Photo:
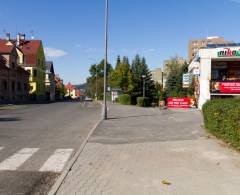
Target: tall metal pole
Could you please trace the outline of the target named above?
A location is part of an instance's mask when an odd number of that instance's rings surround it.
[[[107,118],[107,106],[106,102],[107,88],[107,65],[108,49],[108,0],[106,0],[105,3],[105,53],[104,70],[104,99],[103,116],[103,120],[106,120]]]

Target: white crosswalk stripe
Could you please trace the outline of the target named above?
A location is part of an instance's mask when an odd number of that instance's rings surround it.
[[[50,156],[47,160],[39,170],[39,171],[44,172],[48,172],[46,171],[53,172],[61,172],[64,167],[65,164],[69,159],[73,151],[73,149],[58,149],[56,150],[55,150],[54,154]]]
[[[38,148],[23,148],[2,162],[0,164],[0,170],[15,170],[19,167],[26,161],[36,152],[40,149]]]

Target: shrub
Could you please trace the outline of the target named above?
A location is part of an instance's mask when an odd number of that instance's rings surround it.
[[[124,94],[120,96],[119,97],[119,103],[125,105],[130,105],[131,103],[131,98],[128,94]]]
[[[150,106],[150,99],[146,97],[145,98],[141,97],[138,97],[137,100],[137,105],[141,107],[146,107]]]
[[[204,103],[203,109],[204,123],[206,128],[217,137],[222,139],[226,142],[231,144],[233,146],[238,149],[240,149],[240,100],[238,99],[218,99],[209,101],[205,104]]]

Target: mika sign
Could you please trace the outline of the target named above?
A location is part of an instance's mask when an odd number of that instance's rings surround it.
[[[230,48],[225,48],[225,49],[220,51],[217,53],[218,57],[235,57],[240,56],[240,49],[236,50],[237,49],[233,50]]]

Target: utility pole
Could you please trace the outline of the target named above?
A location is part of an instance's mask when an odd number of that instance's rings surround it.
[[[106,120],[107,118],[107,106],[106,102],[107,88],[107,65],[108,49],[108,0],[105,0],[105,53],[104,70],[104,99],[103,116],[103,120]]]

